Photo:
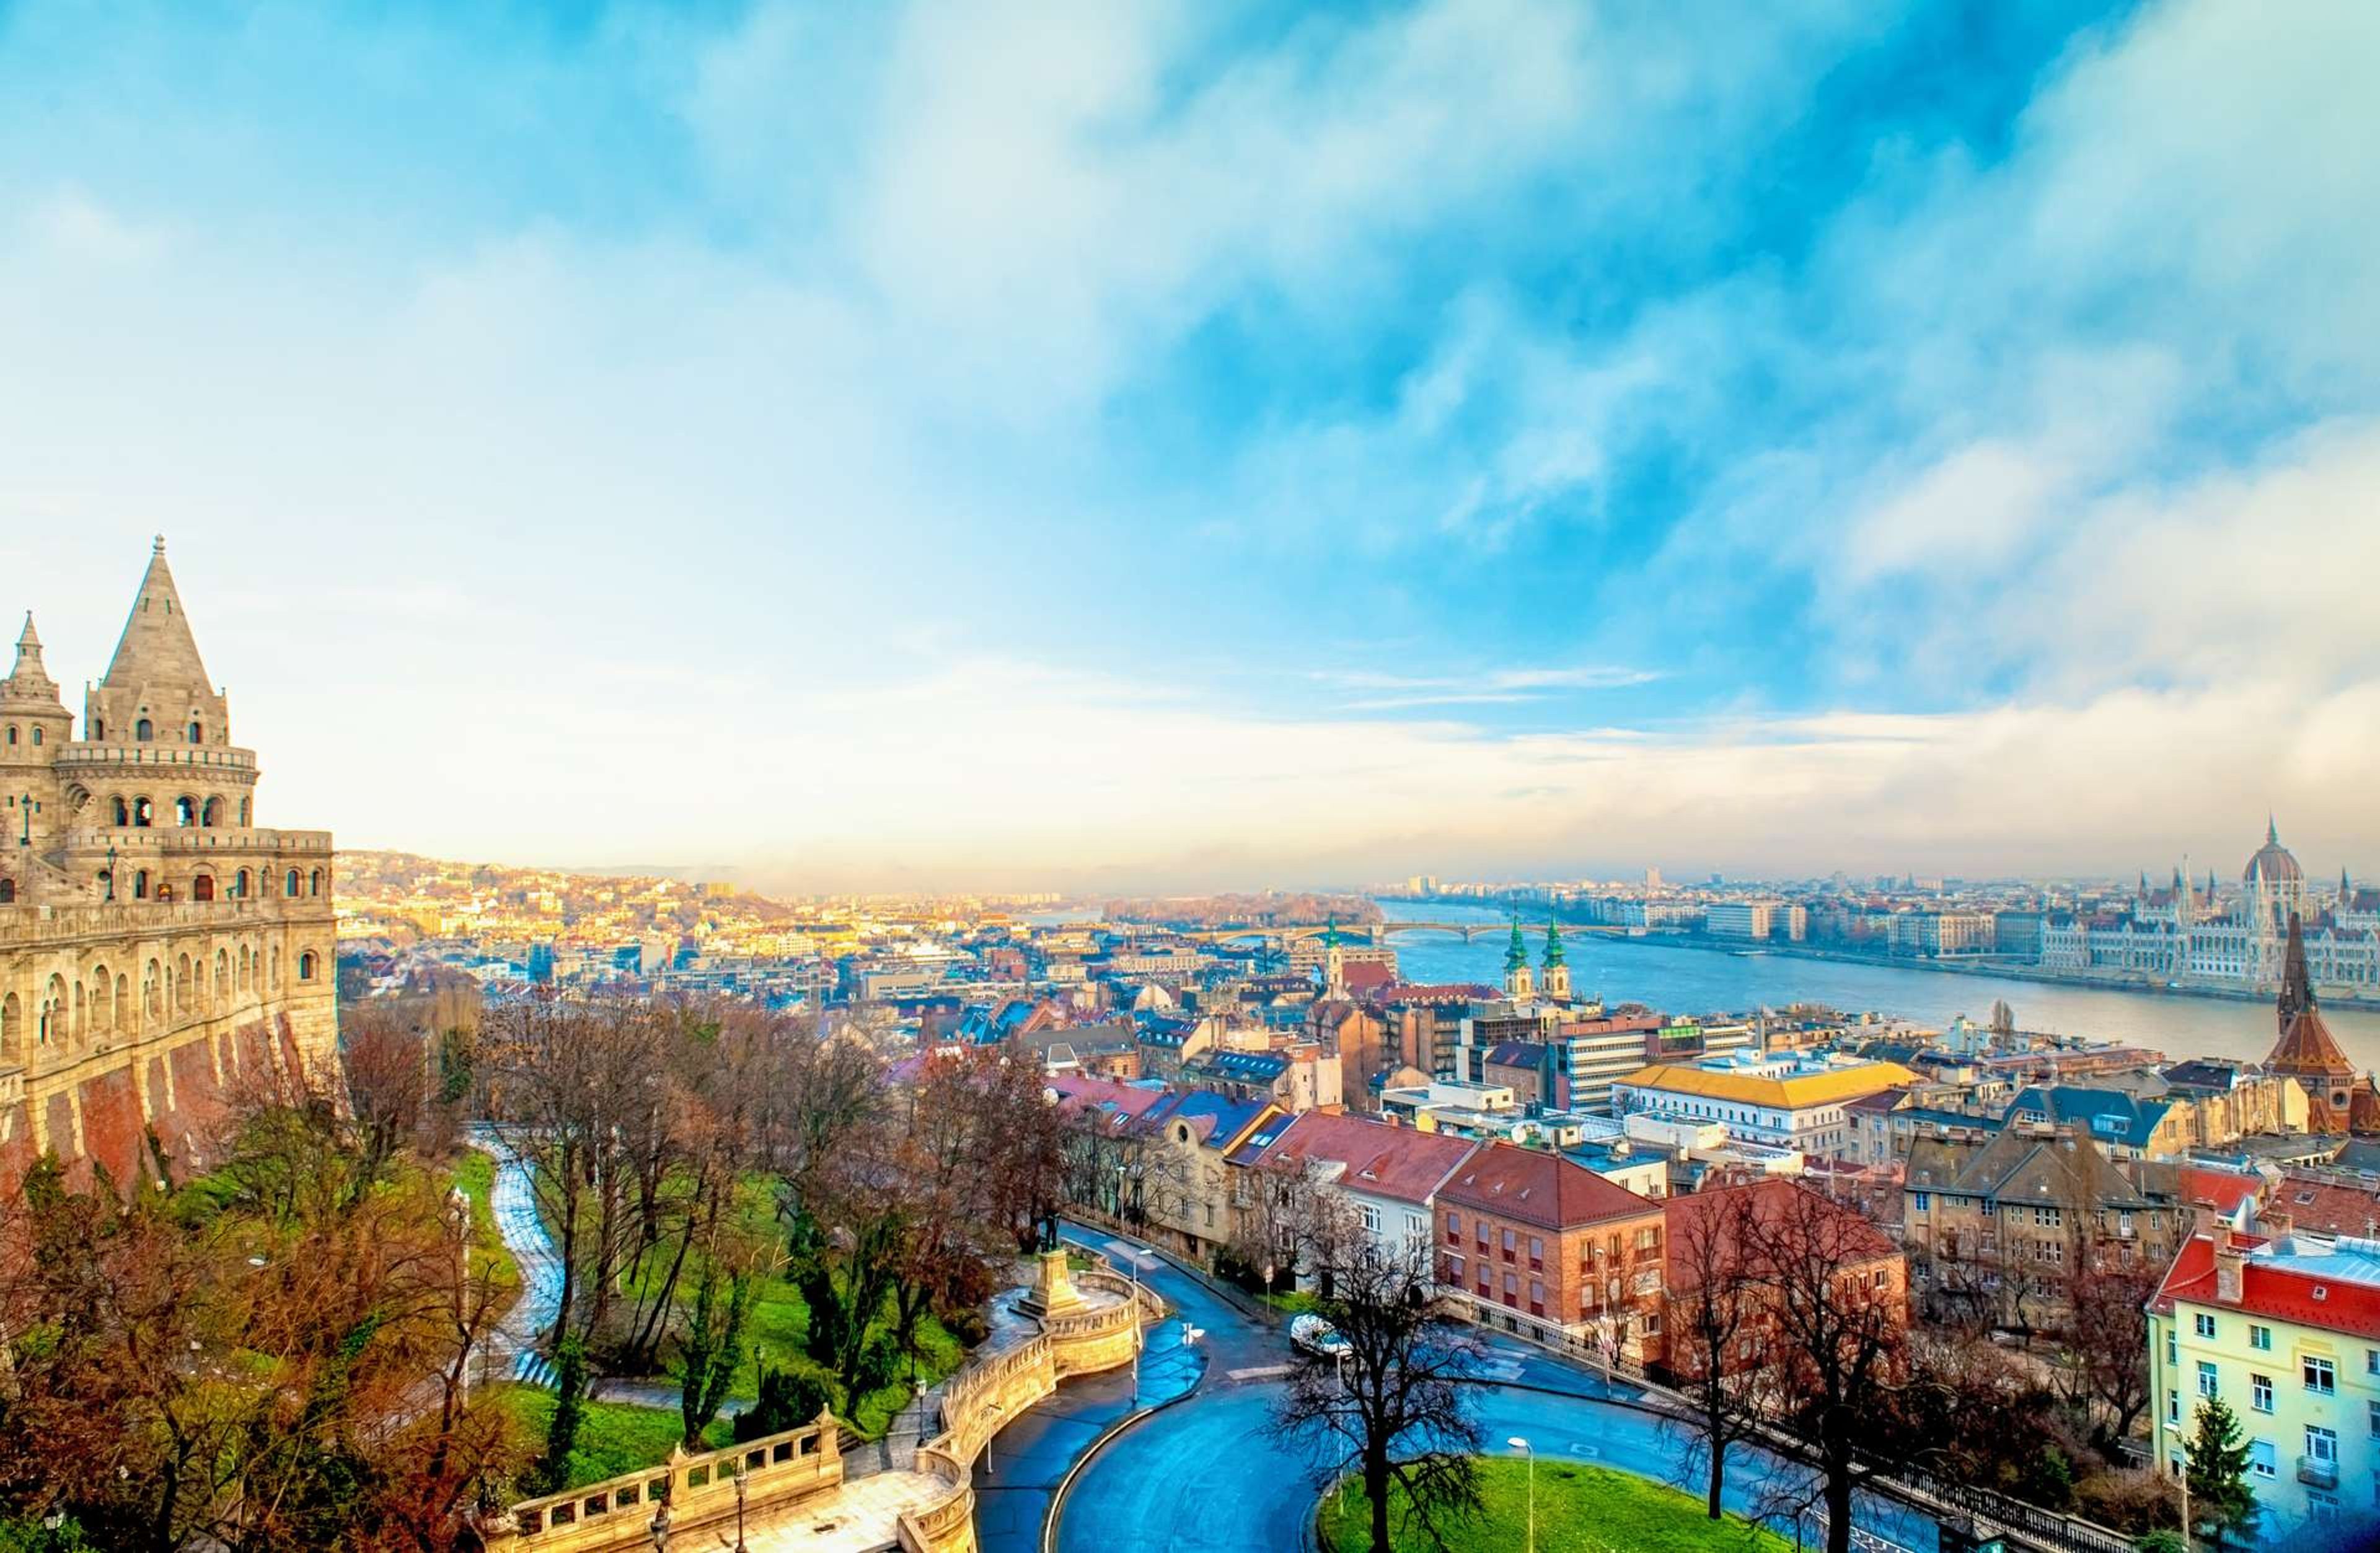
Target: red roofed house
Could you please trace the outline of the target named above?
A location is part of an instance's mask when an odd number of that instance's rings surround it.
[[[1426,1255],[1432,1243],[1431,1223],[1437,1192],[1480,1146],[1471,1140],[1353,1115],[1309,1111],[1297,1117],[1260,1148],[1232,1157],[1232,1165],[1297,1171],[1330,1184],[1354,1207],[1369,1241],[1390,1256]]]
[[[2240,1233],[2220,1220],[2184,1242],[2148,1309],[2155,1461],[2162,1471],[2179,1476],[2200,1401],[2219,1397],[2236,1413],[2250,1447],[2250,1485],[2264,1512],[2257,1529],[2260,1542],[2279,1542],[2308,1523],[2369,1514],[2380,1494],[2380,1240],[2358,1236],[2324,1237],[2280,1230],[2287,1219],[2278,1193],[2266,1216],[2279,1232],[2269,1237]]]
[[[1776,1176],[1746,1184],[1710,1188],[1665,1199],[1665,1301],[1673,1311],[1658,1341],[1646,1343],[1646,1365],[1682,1380],[1701,1375],[1710,1357],[1694,1345],[1685,1316],[1706,1271],[1722,1279],[1760,1278],[1765,1248],[1820,1250],[1834,1264],[1839,1295],[1891,1302],[1902,1322],[1906,1320],[1908,1280],[1905,1257],[1891,1237],[1854,1207],[1832,1200],[1798,1181]],[[1757,1365],[1742,1363],[1773,1348],[1756,1314],[1744,1319],[1736,1334],[1743,1352],[1729,1364],[1750,1370]]]
[[[1560,1156],[1501,1143],[1482,1144],[1438,1191],[1439,1283],[1470,1298],[1557,1324],[1573,1337],[1607,1336],[1630,1356],[1641,1360],[1647,1337],[1657,1339],[1661,1317],[1663,1211],[1661,1204],[1645,1199]]]

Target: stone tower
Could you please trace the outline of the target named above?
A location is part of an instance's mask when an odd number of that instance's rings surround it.
[[[84,736],[77,740],[30,619],[18,637],[15,668],[0,687],[0,783],[5,783],[8,844],[0,850],[0,1183],[47,1150],[130,1181],[153,1163],[153,1151],[203,1164],[211,1122],[228,1092],[263,1072],[322,1071],[336,1062],[335,981],[329,833],[261,829],[254,824],[255,753],[231,744],[225,696],[209,682],[160,538],[103,679],[86,690]]]
[[[1568,1004],[1572,999],[1570,971],[1567,965],[1558,923],[1550,914],[1542,964],[1544,994],[1547,999],[1559,1004]]]

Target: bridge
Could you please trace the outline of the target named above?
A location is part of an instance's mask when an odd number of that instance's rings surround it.
[[[1511,932],[1510,921],[1459,922],[1426,920],[1397,920],[1377,922],[1335,924],[1335,930],[1346,941],[1379,944],[1394,934],[1433,932],[1457,936],[1467,942],[1478,936],[1499,937]],[[1318,938],[1334,929],[1331,923],[1206,929],[1162,929],[1178,938],[1208,944],[1250,940],[1287,942]],[[1564,935],[1593,933],[1624,935],[1626,928],[1609,925],[1563,923]],[[1535,936],[1536,931],[1524,922],[1524,931]]]

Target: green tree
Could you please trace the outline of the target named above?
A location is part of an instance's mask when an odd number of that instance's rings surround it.
[[[2236,1415],[2220,1398],[2203,1401],[2195,1413],[2194,1430],[2188,1443],[2186,1474],[2192,1532],[2204,1532],[2217,1548],[2232,1545],[2246,1546],[2260,1510],[2249,1483],[2250,1450]]]
[[[2135,1553],[2191,1553],[2188,1546],[2178,1532],[2166,1528],[2158,1528],[2142,1535],[2134,1543]]]
[[[681,1346],[682,1367],[681,1409],[685,1444],[689,1450],[701,1450],[703,1433],[720,1410],[742,1357],[742,1335],[756,1292],[757,1280],[747,1270],[724,1275],[706,1255]]]
[[[569,1457],[574,1449],[581,1422],[588,1380],[583,1341],[575,1335],[563,1338],[556,1353],[557,1403],[549,1426],[545,1449],[536,1472],[540,1492],[553,1492],[569,1480]]]

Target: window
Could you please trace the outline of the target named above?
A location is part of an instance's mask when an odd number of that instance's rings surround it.
[[[298,979],[303,980],[311,980],[315,977],[317,966],[317,955],[310,951],[300,954],[298,961]]]
[[[285,881],[285,896],[295,897],[299,893],[300,875],[297,869],[292,868],[286,871]]]
[[[198,745],[203,743],[201,723],[194,722],[188,724],[187,731],[187,742],[191,745]]]
[[[1922,1212],[1930,1211],[1930,1194],[1923,1191],[1911,1193],[1911,1205],[1913,1210]]]
[[[2062,1221],[2062,1210],[2057,1207],[2036,1206],[2034,1209],[2034,1218],[2036,1225],[2047,1227],[2058,1227]]]
[[[2371,1438],[2380,1438],[2380,1401],[2367,1401],[2367,1431]]]
[[[2268,1327],[2252,1324],[2250,1330],[2250,1344],[2252,1349],[2259,1351],[2270,1351],[2272,1344],[2272,1337],[2271,1330]]]
[[[1532,1236],[1528,1244],[1530,1267],[1534,1270],[1542,1268],[1543,1263],[1544,1242],[1540,1237]]]
[[[2269,1413],[2274,1410],[2272,1379],[2266,1376],[2251,1374],[2252,1406],[2255,1411]]]
[[[2249,1442],[2251,1469],[2254,1476],[2269,1479],[2277,1476],[2277,1455],[2272,1442],[2262,1439],[2252,1439]]]
[[[2168,1425],[2178,1425],[2180,1421],[2180,1407],[2179,1391],[2169,1391],[2168,1395],[2168,1406],[2167,1411]]]
[[[2308,1426],[2305,1430],[2305,1453],[2311,1461],[2322,1463],[2335,1463],[2338,1459],[2338,1438],[2334,1430],[2319,1426]]]
[[[151,721],[145,717],[137,721],[135,728],[135,739],[140,742],[150,742],[153,736],[153,730]]]
[[[2203,1397],[2212,1399],[2218,1395],[2218,1371],[2216,1364],[2203,1361],[2197,1364],[2197,1392]]]
[[[1360,1211],[1364,1228],[1368,1233],[1378,1234],[1380,1229],[1380,1212],[1375,1205],[1366,1204],[1362,1206]]]
[[[2304,1387],[2309,1391],[2325,1395],[2336,1394],[2336,1376],[2334,1364],[2330,1359],[2308,1355],[2301,1360],[2301,1370]]]
[[[2366,1349],[2366,1375],[2380,1376],[2380,1350]]]
[[[2166,1342],[2166,1365],[2170,1367],[2178,1365],[2178,1342],[2176,1329],[2168,1328],[2165,1333]]]
[[[1445,1230],[1446,1239],[1451,1244],[1458,1241],[1462,1226],[1460,1213],[1450,1211],[1446,1216]]]
[[[2213,1315],[2201,1312],[2193,1315],[2193,1329],[2196,1336],[2203,1339],[2213,1339],[2216,1334],[2216,1323]]]
[[[1459,1256],[1452,1256],[1448,1258],[1448,1282],[1459,1285],[1463,1280],[1464,1274],[1464,1259]]]

